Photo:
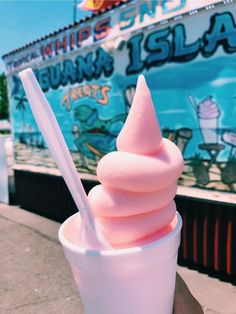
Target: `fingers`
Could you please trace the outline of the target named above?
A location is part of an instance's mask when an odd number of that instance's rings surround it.
[[[176,275],[175,300],[174,298],[174,314],[190,314],[188,313],[195,314],[204,314],[203,310],[202,310],[201,306],[194,296],[191,293],[189,289],[184,281],[178,273]]]

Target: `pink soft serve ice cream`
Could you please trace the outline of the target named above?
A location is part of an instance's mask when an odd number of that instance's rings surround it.
[[[176,207],[173,199],[176,193],[177,181],[183,170],[183,159],[180,151],[176,145],[169,140],[163,138],[155,112],[150,92],[146,84],[144,77],[141,75],[138,80],[136,90],[130,112],[124,126],[117,139],[117,147],[118,151],[112,152],[103,157],[100,161],[97,168],[97,175],[101,184],[93,188],[88,195],[89,199],[95,218],[97,224],[106,238],[113,247],[128,247],[140,245],[161,237],[168,233],[175,227],[176,221]]]
[[[216,103],[217,102],[214,102],[211,96],[204,100],[199,104],[197,109],[198,115],[199,118],[204,119],[213,119],[218,118],[220,114],[219,109]]]

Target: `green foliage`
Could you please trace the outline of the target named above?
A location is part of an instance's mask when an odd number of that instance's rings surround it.
[[[204,163],[202,159],[201,154],[195,154],[190,163],[190,164],[192,167],[193,174],[196,180],[196,185],[199,186],[206,186],[210,181],[209,175],[208,168]]]
[[[229,156],[228,162],[229,162],[236,165],[236,157],[235,156],[231,156],[230,158]]]
[[[190,166],[191,164],[191,166],[198,165],[203,163],[203,159],[201,155],[202,154],[196,153],[193,158],[191,158]]]
[[[221,178],[223,183],[230,185],[236,183],[236,159],[235,157],[231,157],[227,162],[224,168],[222,169],[221,174]]]
[[[7,87],[7,82],[6,77],[4,73],[1,73],[0,76],[0,119],[7,119],[9,116],[8,104]]]

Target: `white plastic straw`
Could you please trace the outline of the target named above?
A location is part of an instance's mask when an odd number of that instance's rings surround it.
[[[58,166],[81,215],[82,229],[81,236],[83,235],[84,239],[82,239],[94,248],[110,248],[110,246],[96,227],[95,224],[93,215],[86,194],[75,166],[55,116],[31,68],[28,68],[19,73],[19,75],[26,93],[30,105],[34,116],[40,130],[45,140],[50,151]]]
[[[197,103],[196,99],[191,95],[188,95],[189,102],[190,102],[196,112],[198,106]]]

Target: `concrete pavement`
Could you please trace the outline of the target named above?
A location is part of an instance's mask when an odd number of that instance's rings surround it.
[[[82,304],[79,298],[68,266],[65,260],[60,243],[58,241],[57,234],[60,224],[21,209],[16,206],[10,206],[0,203],[0,263],[1,267],[0,284],[0,314],[83,314]],[[216,279],[189,269],[184,267],[178,267],[178,271],[184,279],[192,292],[203,306],[205,313],[210,314],[236,314],[236,287],[229,283],[222,282]]]

